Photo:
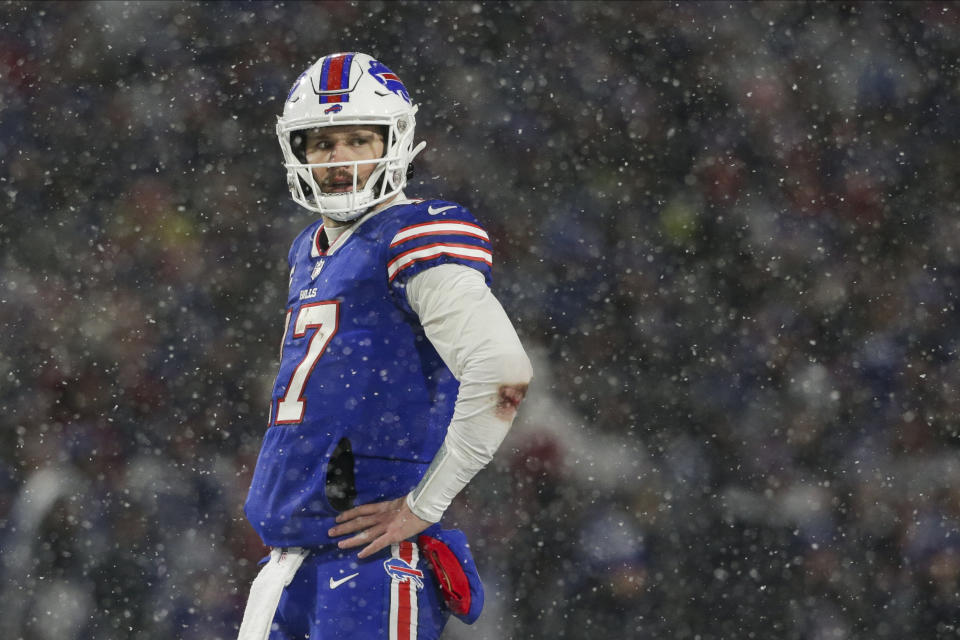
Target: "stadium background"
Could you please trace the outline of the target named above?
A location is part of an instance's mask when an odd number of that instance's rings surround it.
[[[954,4],[308,3],[5,3],[0,6],[0,603],[0,636],[29,639],[232,638],[261,547],[240,511],[261,436],[280,335],[287,245],[308,218],[287,198],[273,126],[292,81],[319,55],[344,49],[370,52],[399,74],[420,106],[418,137],[429,142],[409,193],[463,202],[489,226],[495,250],[495,288],[534,358],[537,377],[513,435],[448,518],[469,532],[487,581],[489,608],[477,629],[452,624],[444,638],[956,638],[960,609],[960,465],[958,461],[958,183],[960,6]]]

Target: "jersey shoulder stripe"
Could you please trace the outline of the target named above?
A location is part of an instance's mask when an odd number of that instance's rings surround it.
[[[383,235],[386,251],[387,278],[391,285],[402,288],[409,279],[424,270],[446,263],[462,264],[482,271],[489,285],[491,279],[492,251],[489,234],[467,209],[454,202],[434,199],[410,204],[402,208],[391,220]]]
[[[406,242],[427,236],[442,235],[463,235],[489,242],[489,237],[485,230],[478,225],[463,221],[436,221],[411,225],[400,230],[393,238],[390,245],[391,248]]]
[[[443,256],[447,256],[466,260],[482,262],[492,267],[492,252],[488,249],[473,245],[444,242],[425,245],[412,249],[401,254],[389,262],[387,267],[389,281],[393,280],[399,272],[419,262],[430,260]]]

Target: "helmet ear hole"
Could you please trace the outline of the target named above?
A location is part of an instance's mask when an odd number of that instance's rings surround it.
[[[305,164],[307,163],[306,152],[306,130],[297,130],[290,133],[290,143],[291,149],[294,155],[300,162]]]
[[[313,190],[311,186],[304,179],[297,176],[298,181],[299,179],[301,189],[304,195],[305,196],[309,196],[313,195]]]

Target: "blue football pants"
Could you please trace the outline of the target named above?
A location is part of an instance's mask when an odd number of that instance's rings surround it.
[[[311,550],[291,582],[283,591],[268,640],[374,640],[437,640],[449,616],[434,575],[412,541],[404,541],[361,561],[357,556],[359,549],[341,550],[335,547]]]

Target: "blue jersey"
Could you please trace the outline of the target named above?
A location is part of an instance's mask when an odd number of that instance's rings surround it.
[[[457,263],[479,269],[490,285],[492,256],[488,235],[468,211],[453,203],[435,200],[395,205],[362,220],[327,248],[320,220],[306,228],[293,243],[289,256],[290,284],[281,362],[273,390],[269,422],[245,506],[246,515],[266,545],[315,547],[333,542],[326,533],[338,511],[327,489],[332,457],[347,443],[352,453],[350,475],[356,505],[402,497],[416,486],[443,441],[460,385],[427,339],[406,298],[405,287],[411,276],[438,264]]]

